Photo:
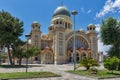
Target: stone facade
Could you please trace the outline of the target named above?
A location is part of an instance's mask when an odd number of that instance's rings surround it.
[[[73,39],[74,31],[72,30],[73,22],[72,22],[70,13],[67,8],[63,6],[59,6],[55,11],[52,18],[51,23],[51,25],[47,28],[49,29],[49,33],[47,34],[42,34],[40,30],[40,24],[36,21],[33,22],[31,26],[32,27],[30,35],[31,35],[31,45],[36,46],[38,46],[41,50],[40,56],[36,56],[40,59],[38,59],[40,62],[41,63],[47,64],[45,63],[51,64],[49,63],[59,64],[64,63],[73,62],[73,46],[74,41]],[[81,30],[76,30],[75,33],[76,41],[75,39],[76,51],[76,60],[79,61],[83,58],[81,57],[87,57],[92,58],[96,60],[98,60],[98,47],[97,38],[97,34],[95,30],[95,25],[91,24],[87,26],[87,31],[85,32],[84,30],[80,29]]]

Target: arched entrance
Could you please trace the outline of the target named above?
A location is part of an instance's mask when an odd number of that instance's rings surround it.
[[[80,58],[87,55],[85,54],[81,55],[81,53],[79,49],[82,48],[82,49],[86,49],[90,47],[88,41],[85,41],[87,40],[83,37],[79,35],[76,35],[75,43],[76,51],[76,61],[78,62],[82,59]],[[66,48],[67,52],[70,52],[66,54],[68,54],[68,62],[73,62],[73,51],[74,53],[73,49],[74,45],[74,41],[73,36],[71,37],[67,40],[67,43]]]
[[[87,56],[83,51],[81,54],[81,58],[87,57]]]
[[[73,62],[73,54],[71,53],[69,53],[69,57],[68,62]]]

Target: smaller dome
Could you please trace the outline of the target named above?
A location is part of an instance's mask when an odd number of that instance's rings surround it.
[[[94,33],[96,26],[93,24],[89,24],[87,27],[88,32],[89,31],[93,31]]]
[[[40,28],[41,25],[40,25],[38,21],[33,21],[31,25],[34,29],[36,27]]]
[[[40,23],[38,21],[34,21],[32,22],[33,24]]]
[[[93,24],[89,24],[88,27],[95,27],[93,28],[97,27]]]
[[[80,32],[86,32],[82,29],[77,30]]]

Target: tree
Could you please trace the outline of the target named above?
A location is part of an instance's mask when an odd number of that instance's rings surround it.
[[[119,63],[119,59],[116,57],[109,58],[111,57],[107,58],[104,60],[104,67],[111,71],[112,71],[113,74],[113,70],[117,70],[118,65]]]
[[[102,21],[101,27],[100,30],[101,34],[101,38],[102,42],[106,45],[111,45],[112,46],[108,52],[109,56],[111,57],[115,56],[119,58],[120,58],[120,42],[119,44],[120,40],[120,21],[118,21],[115,19],[111,17],[108,18]],[[119,64],[118,70],[120,70],[120,61]]]
[[[27,50],[26,48],[24,51],[24,55],[22,55],[26,58],[30,58],[31,57],[40,55],[40,51],[41,53],[40,48],[33,46],[29,46]],[[27,54],[29,55],[26,55]]]
[[[5,45],[6,46],[8,50],[8,55],[11,66],[13,64],[12,59],[12,54],[10,52],[10,47],[12,43],[14,43],[15,40],[19,38],[22,34],[24,30],[23,29],[23,22],[18,19],[17,17],[13,17],[9,12],[3,10],[1,11],[0,12],[0,44],[4,46]]]
[[[80,62],[79,68],[81,66],[87,67],[86,68],[88,71],[90,69],[90,67],[95,66],[99,66],[99,63],[91,58],[87,58],[86,57],[82,58],[82,60]]]
[[[110,57],[111,57],[115,56],[119,58],[120,52],[120,46],[119,48],[115,48],[113,45],[108,52]]]
[[[119,22],[115,19],[111,17],[108,18],[102,21],[101,27],[100,30],[101,34],[101,38],[102,42],[106,45],[111,45],[112,47],[109,52],[109,54],[111,57],[115,56],[119,58],[120,58],[120,43],[119,45],[120,39],[120,22]]]
[[[22,61],[23,55],[22,56],[23,53],[23,48],[22,48],[25,43],[26,42],[24,42],[19,39],[18,39],[14,41],[12,48],[12,54],[13,58],[18,58],[19,60],[19,64],[20,66]]]

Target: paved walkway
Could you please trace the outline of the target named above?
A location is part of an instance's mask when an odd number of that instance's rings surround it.
[[[26,79],[18,79],[21,80],[99,80],[91,77],[82,76],[74,74],[72,74],[64,71],[71,70],[73,70],[73,65],[71,64],[57,65],[53,65],[49,64],[51,65],[41,65],[43,66],[39,65],[36,67],[31,67],[27,70],[31,72],[34,71],[32,72],[37,71],[48,71],[62,75],[61,77],[57,77],[45,78],[40,78]],[[2,73],[11,72],[21,72],[25,71],[25,68],[0,68],[0,72]],[[117,79],[104,79],[107,80],[120,80],[120,78],[115,78]],[[101,67],[100,67],[101,69],[103,68]]]

